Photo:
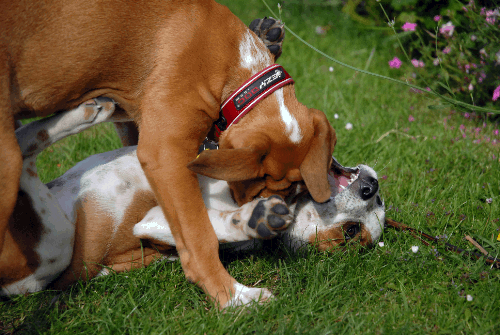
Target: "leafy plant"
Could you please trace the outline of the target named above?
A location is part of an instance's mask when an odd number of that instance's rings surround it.
[[[481,106],[489,105],[496,106],[500,93],[500,18],[499,8],[479,8],[472,0],[467,6],[463,6],[460,11],[450,12],[446,15],[435,15],[432,19],[434,23],[434,31],[428,30],[425,25],[412,26],[413,29],[405,29],[410,23],[405,23],[401,29],[414,32],[413,37],[405,41],[403,47],[407,46],[416,75],[417,85],[427,86],[441,94],[449,93],[453,98]]]

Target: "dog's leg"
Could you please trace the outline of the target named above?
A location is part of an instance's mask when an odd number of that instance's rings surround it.
[[[196,174],[187,169],[187,165],[196,158],[199,147],[211,126],[213,119],[203,112],[196,112],[201,109],[193,105],[188,113],[184,110],[189,107],[188,103],[196,103],[196,101],[182,101],[182,105],[174,106],[172,102],[164,102],[154,94],[141,109],[143,110],[140,125],[140,138],[137,154],[144,171],[170,226],[186,277],[192,282],[196,283],[221,306],[225,306],[237,292],[241,290],[239,284],[229,274],[223,266],[218,256],[218,241],[205,207]],[[156,88],[149,91],[153,92],[166,91]],[[174,109],[169,113],[165,113],[165,108]]]
[[[240,242],[255,238],[260,239],[268,239],[276,236],[278,230],[282,229],[290,224],[293,218],[292,214],[288,209],[284,201],[278,196],[271,196],[270,198],[264,199],[257,199],[240,207],[233,211],[225,211],[214,209],[208,209],[210,221],[218,239],[219,243],[223,243]],[[143,220],[136,224],[134,228],[134,235],[142,239],[149,239],[157,243],[169,246],[177,246],[168,223],[165,219],[160,207],[156,206],[150,210]]]
[[[32,122],[20,128],[16,133],[24,157],[36,155],[49,146],[67,136],[78,133],[99,123],[107,121],[113,113],[115,109],[115,104],[110,98],[99,97],[85,103],[72,110],[59,113],[50,117],[40,120]],[[35,138],[31,134],[37,134]]]
[[[271,225],[278,223],[278,227],[287,226],[286,221],[290,222],[293,217],[288,210],[282,199],[274,196],[267,199],[259,199],[244,205],[234,211],[221,211],[209,208],[208,213],[219,243],[240,242],[255,238],[270,238],[271,232],[266,228],[266,224]],[[176,244],[171,228],[166,220],[160,207],[156,206],[150,210],[140,222],[135,225],[133,231],[135,236],[142,239],[148,239],[151,243],[164,247],[175,246]],[[261,288],[250,288],[236,282],[230,299],[225,303],[224,307],[234,307],[244,305],[255,301],[271,299],[273,296],[269,290]],[[262,232],[258,227],[263,227],[267,233]],[[255,222],[255,226],[251,228],[251,222]],[[271,214],[265,215],[266,211]]]
[[[202,129],[195,130],[197,124],[176,124],[170,129],[168,124],[161,126],[156,121],[152,124],[143,116],[140,133],[140,139],[137,154],[146,175],[155,192],[156,198],[163,209],[171,228],[186,277],[191,281],[196,283],[220,305],[224,305],[234,293],[234,285],[236,281],[229,275],[220,262],[218,255],[218,241],[207,214],[196,175],[187,169],[187,164],[196,158],[198,148],[210,124],[208,121]],[[155,129],[162,129],[162,134],[148,134],[148,128]],[[193,131],[201,135],[196,139],[191,139]],[[154,120],[162,120],[159,115]],[[183,120],[177,119],[181,123]]]
[[[6,100],[0,99],[0,255],[3,248],[5,234],[9,220],[13,212],[16,202],[19,186],[22,168],[22,155],[15,134],[14,121],[11,115],[10,109],[7,105]],[[0,90],[4,88],[0,86]]]

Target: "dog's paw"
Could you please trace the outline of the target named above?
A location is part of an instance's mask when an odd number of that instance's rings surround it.
[[[287,229],[291,222],[292,222],[293,216],[282,198],[276,194],[266,199],[259,200],[252,212],[250,218],[247,223],[247,233],[254,238],[269,239],[275,237],[279,231]]]
[[[274,298],[273,294],[267,289],[263,288],[252,288],[248,287],[236,282],[234,285],[234,293],[231,298],[223,307],[223,308],[243,306],[253,303],[258,303],[260,304],[268,301]]]
[[[274,56],[276,61],[282,52],[282,44],[284,39],[285,33],[284,24],[280,21],[270,17],[269,18],[265,17],[264,19],[257,19],[253,20],[249,26],[250,30],[251,30],[262,40],[269,50]]]

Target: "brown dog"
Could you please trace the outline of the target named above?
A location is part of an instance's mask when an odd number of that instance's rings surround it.
[[[231,181],[232,192],[240,205],[258,196],[293,192],[293,182],[304,180],[315,201],[324,202],[331,196],[327,176],[336,139],[334,132],[323,113],[309,109],[296,101],[293,85],[284,86],[264,99],[246,116],[221,135],[219,151],[205,152],[187,168],[196,157],[199,146],[219,116],[220,104],[250,77],[273,63],[273,58],[262,42],[236,17],[225,7],[210,1],[96,1],[58,0],[50,1],[22,0],[17,2],[3,1],[0,5],[0,193],[0,251],[8,222],[15,205],[22,165],[22,157],[14,132],[15,119],[36,116],[45,116],[58,111],[69,110],[90,99],[101,96],[111,98],[119,104],[121,111],[138,125],[140,134],[137,155],[159,203],[170,225],[186,276],[201,287],[222,306],[235,291],[235,281],[223,267],[218,258],[218,242],[205,209],[195,172]]]

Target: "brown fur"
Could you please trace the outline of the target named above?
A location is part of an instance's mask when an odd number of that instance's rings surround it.
[[[103,267],[107,267],[117,271],[123,271],[148,265],[155,257],[159,257],[160,253],[150,246],[143,247],[132,231],[134,224],[141,221],[149,210],[157,204],[154,194],[150,192],[137,192],[123,216],[123,222],[113,222],[111,217],[102,206],[100,200],[91,193],[85,196],[81,202],[76,205],[76,224],[74,250],[70,265],[53,284],[53,288],[64,289],[79,279],[87,280],[96,276]],[[111,231],[116,226],[116,232]]]
[[[5,244],[9,246],[0,252],[0,286],[5,286],[28,276],[36,270],[39,264],[39,256],[34,250],[34,246],[39,242],[42,234],[43,234],[41,222],[38,213],[34,210],[31,199],[29,194],[21,191],[17,199],[14,215],[10,218],[7,232],[5,235]]]
[[[309,242],[317,247],[321,251],[329,251],[341,246],[345,246],[346,242],[344,235],[344,233],[350,225],[355,224],[354,222],[349,222],[349,221],[334,226],[326,230],[318,231],[316,235],[312,235],[309,240]],[[368,230],[361,224],[361,230],[359,234],[353,239],[349,240],[349,243],[354,241],[358,241],[362,246],[366,246],[372,244],[372,239],[370,234]]]
[[[238,44],[247,27],[226,8],[208,0],[191,1],[187,0],[99,1],[56,0],[50,1],[20,0],[0,2],[0,189],[0,251],[3,245],[6,227],[15,204],[22,164],[21,154],[14,133],[14,118],[45,116],[58,111],[69,110],[90,99],[101,96],[112,98],[140,128],[138,157],[172,230],[186,276],[201,287],[222,305],[228,300],[234,282],[218,259],[218,241],[208,219],[195,174],[185,167],[196,158],[198,147],[217,118],[221,102],[251,75],[249,70],[240,68]],[[261,103],[221,139],[221,149],[266,148],[267,154],[259,168],[257,181],[248,182],[250,187],[265,180],[266,192],[261,188],[259,195],[277,193],[298,177],[297,170],[314,142],[313,135],[318,128],[307,108],[296,101],[292,85],[285,89],[285,102],[300,124],[305,139],[298,145],[286,144],[280,135],[276,103]],[[243,191],[233,184],[233,191],[241,204],[257,194],[239,195]],[[80,235],[88,239],[95,234],[109,237],[110,232],[83,231]],[[316,198],[321,200],[329,189],[319,184]],[[330,144],[320,152],[328,157],[333,149]],[[76,257],[85,258],[88,251],[77,249]],[[311,172],[320,175],[324,172],[321,167]],[[266,143],[256,143],[260,137],[266,138]],[[79,210],[80,218],[86,214]],[[281,181],[273,186],[273,181]]]

